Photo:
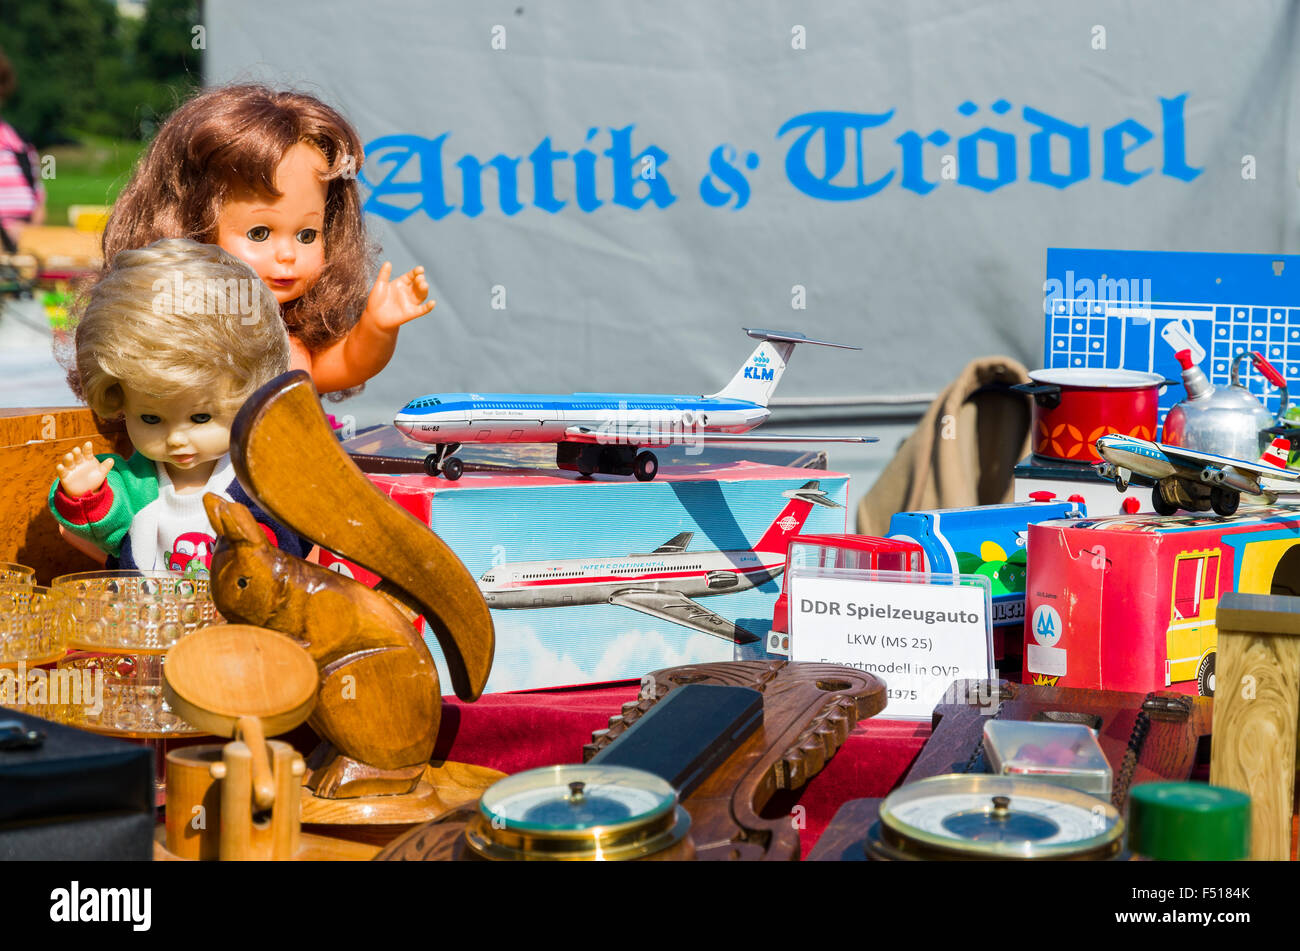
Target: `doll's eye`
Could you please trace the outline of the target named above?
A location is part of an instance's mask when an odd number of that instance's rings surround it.
[[[212,418],[211,414],[203,413],[192,414],[190,418],[191,422],[198,424],[204,424],[210,422]]]
[[[299,242],[303,244],[309,244],[314,243],[318,235],[317,229],[303,229],[296,235]]]
[[[150,425],[154,425],[161,422],[161,417],[153,414],[142,414],[140,418],[143,423]]]
[[[267,240],[270,235],[270,229],[266,226],[255,226],[246,233],[247,238],[255,242],[262,242]]]

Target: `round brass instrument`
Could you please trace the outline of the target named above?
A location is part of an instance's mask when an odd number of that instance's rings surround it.
[[[866,848],[869,857],[879,859],[958,860],[1109,859],[1120,853],[1125,822],[1111,803],[1066,787],[989,774],[957,774],[933,777],[900,787],[881,803],[879,822],[869,831]]]
[[[473,856],[490,860],[592,860],[613,861],[647,858],[691,858],[691,847],[687,834],[691,823],[672,786],[652,773],[625,767],[582,765],[562,765],[531,770],[501,779],[486,791],[465,831],[465,843]]]

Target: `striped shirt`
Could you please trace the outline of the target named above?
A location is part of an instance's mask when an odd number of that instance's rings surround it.
[[[0,119],[0,221],[28,220],[38,206],[44,191],[39,178],[39,158],[34,148],[25,143],[11,126]],[[35,181],[35,190],[28,182],[16,157],[18,152],[26,152]]]

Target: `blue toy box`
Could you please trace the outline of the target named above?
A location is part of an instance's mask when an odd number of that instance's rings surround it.
[[[936,573],[973,573],[989,576],[992,587],[993,626],[1023,625],[1027,574],[1027,537],[1029,525],[1050,519],[1083,517],[1087,512],[1082,504],[1066,501],[1031,501],[997,505],[898,513],[892,517],[886,536],[916,542],[926,554],[926,570]]]
[[[496,632],[495,660],[486,691],[497,692],[638,678],[652,670],[684,664],[762,658],[785,563],[788,538],[801,533],[845,531],[848,477],[824,471],[739,462],[663,469],[651,483],[603,475],[590,480],[568,472],[467,472],[458,482],[422,475],[371,474],[372,481],[431,528],[454,550],[477,580],[490,606]],[[434,637],[425,633],[446,693],[450,690],[445,662]],[[363,581],[375,580],[327,555],[321,562],[351,569]]]

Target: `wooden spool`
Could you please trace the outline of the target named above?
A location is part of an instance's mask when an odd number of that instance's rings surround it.
[[[1236,789],[1251,796],[1251,860],[1286,860],[1290,858],[1298,728],[1300,724],[1300,598],[1234,593],[1225,596],[1218,606],[1217,679],[1215,692],[1210,784]]]
[[[166,655],[164,692],[173,709],[190,724],[210,733],[235,739],[221,747],[203,747],[174,751],[168,757],[167,848],[177,857],[231,860],[295,858],[299,850],[301,778],[305,768],[302,758],[286,743],[265,740],[265,735],[288,731],[306,720],[316,703],[317,669],[309,655],[288,637],[269,630],[243,625],[219,625],[199,630],[178,642]],[[195,816],[203,816],[201,827],[196,827]],[[220,790],[214,793],[213,784],[219,780]]]

